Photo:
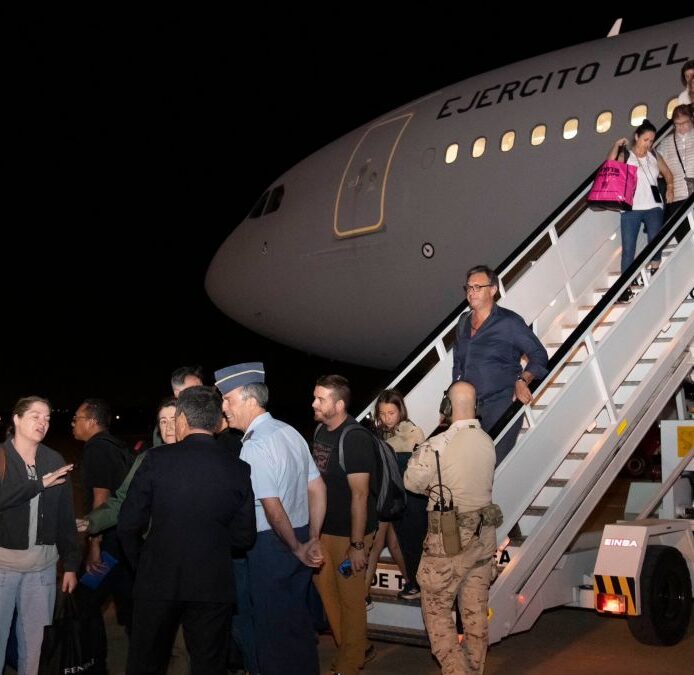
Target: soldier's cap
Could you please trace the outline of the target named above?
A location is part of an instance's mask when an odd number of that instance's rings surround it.
[[[219,391],[224,395],[239,387],[254,383],[264,383],[265,377],[264,365],[260,362],[250,362],[229,366],[215,372],[215,384]]]

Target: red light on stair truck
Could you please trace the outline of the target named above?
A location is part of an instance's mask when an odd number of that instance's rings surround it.
[[[626,614],[626,597],[622,595],[602,593],[598,593],[596,599],[596,608],[598,612],[607,612],[615,614]]]

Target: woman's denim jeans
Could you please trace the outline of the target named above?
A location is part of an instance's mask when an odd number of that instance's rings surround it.
[[[663,223],[663,209],[658,207],[647,210],[638,210],[621,212],[621,235],[622,245],[621,268],[622,273],[629,267],[634,260],[637,241],[640,227],[642,222],[645,224],[649,244],[653,240],[662,227]],[[654,262],[660,261],[661,257],[660,251],[653,258]]]
[[[15,607],[17,608],[17,623],[16,630],[18,645],[19,664],[18,675],[37,675],[44,627],[52,623],[56,591],[56,566],[52,565],[45,569],[35,572],[19,572],[0,569],[0,663],[4,663],[6,646]]]

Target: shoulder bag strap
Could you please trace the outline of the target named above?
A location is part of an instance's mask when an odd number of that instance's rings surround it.
[[[342,431],[339,438],[338,445],[338,449],[339,455],[338,454],[339,465],[346,474],[346,470],[344,458],[344,438],[349,431],[355,429],[360,429],[370,434],[370,432],[366,428],[359,424],[354,423],[346,426]]]
[[[673,135],[673,142],[676,152],[679,161],[683,171],[685,177],[687,176],[687,172],[683,161],[678,148],[675,135],[674,137]]]

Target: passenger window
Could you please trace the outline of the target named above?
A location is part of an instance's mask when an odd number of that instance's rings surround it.
[[[515,131],[507,131],[502,135],[500,147],[503,152],[509,151],[513,148],[515,141]]]
[[[269,191],[266,191],[254,206],[249,214],[249,218],[257,218],[261,216],[269,195]]]
[[[563,134],[563,138],[567,140],[572,139],[576,137],[578,133],[579,121],[577,118],[571,118],[564,123]]]
[[[446,164],[450,164],[456,161],[458,154],[459,147],[457,143],[451,143],[446,150],[445,159]]]
[[[613,115],[611,111],[604,111],[597,116],[596,123],[596,131],[601,134],[607,132],[611,128]]]
[[[531,133],[531,145],[536,146],[540,145],[545,141],[546,137],[547,127],[543,124],[535,126]]]
[[[678,103],[678,101],[677,97],[670,99],[667,104],[666,111],[666,115],[667,119],[672,119],[673,112],[675,107],[677,107]]]
[[[284,193],[284,189],[283,184],[274,188],[271,193],[269,197],[267,202],[267,206],[264,211],[264,215],[271,213],[278,210],[280,206]]]
[[[486,147],[486,137],[480,137],[475,140],[472,149],[472,157],[477,158],[483,155],[485,151]]]
[[[647,106],[645,104],[636,105],[632,110],[630,118],[630,122],[633,127],[637,127],[647,118],[648,110]]]

